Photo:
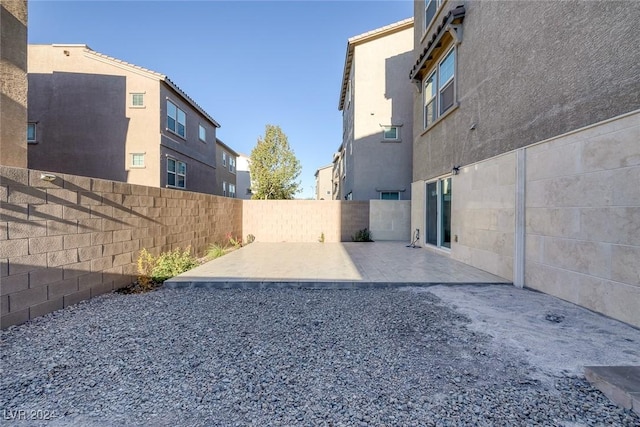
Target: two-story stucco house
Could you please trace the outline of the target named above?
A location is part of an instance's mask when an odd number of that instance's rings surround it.
[[[233,150],[219,139],[216,139],[217,148],[216,189],[215,194],[227,197],[237,198],[238,196],[236,187],[237,177],[237,171],[236,169],[238,153]]]
[[[412,229],[420,229],[422,245],[525,286],[540,290],[630,323],[640,326],[640,185],[640,50],[638,46],[638,23],[640,19],[640,3],[609,1],[571,2],[541,1],[520,2],[415,0],[414,56],[407,75],[415,86],[413,102],[413,150]]]
[[[339,109],[343,115],[343,139],[339,150],[342,154],[342,182],[338,183],[340,198],[354,200],[387,199],[410,199],[411,187],[412,132],[413,116],[411,105],[415,88],[406,78],[406,71],[413,61],[413,18],[401,21],[348,39],[339,103]]]
[[[216,130],[220,126],[212,117],[165,75],[101,54],[84,45],[28,45],[28,168],[108,179],[156,187],[166,187],[215,194],[216,182]]]
[[[329,164],[324,166],[317,169],[314,175],[316,184],[316,192],[315,196],[316,200],[332,200],[333,174],[333,164]]]

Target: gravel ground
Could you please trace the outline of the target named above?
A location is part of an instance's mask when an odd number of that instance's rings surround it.
[[[516,347],[496,346],[491,336],[469,327],[470,320],[430,292],[401,290],[335,291],[278,290],[222,291],[161,289],[144,295],[109,294],[1,332],[1,360],[0,409],[6,425],[99,426],[329,425],[422,426],[445,425],[555,425],[562,426],[605,425],[639,426],[640,417],[613,405],[579,376],[542,374]],[[21,411],[32,421],[7,421]],[[50,411],[56,417],[48,421],[33,421]]]

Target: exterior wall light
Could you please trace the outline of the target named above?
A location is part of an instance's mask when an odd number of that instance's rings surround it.
[[[51,174],[43,173],[42,175],[41,173],[40,179],[48,182],[52,182],[56,180],[57,176],[53,174]]]
[[[452,175],[457,175],[459,174],[460,166],[454,166],[451,171]]]

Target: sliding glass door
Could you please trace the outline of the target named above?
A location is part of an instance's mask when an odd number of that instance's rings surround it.
[[[425,184],[426,186],[426,243],[438,247],[451,248],[451,217],[452,181],[450,177]]]
[[[437,205],[438,205],[437,182],[427,183],[426,212],[426,243],[437,246],[438,212]]]

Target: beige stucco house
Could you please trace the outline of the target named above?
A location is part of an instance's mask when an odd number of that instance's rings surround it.
[[[637,38],[628,33],[640,23],[640,3],[600,1],[582,2],[517,2],[422,0],[414,2],[415,19],[413,60],[405,75],[415,86],[413,104],[412,230],[419,229],[423,246],[513,281],[517,285],[542,291],[640,327],[640,97],[640,51]]]
[[[216,189],[215,194],[227,197],[237,198],[237,169],[236,171],[238,153],[233,150],[219,139],[216,139],[217,150],[216,185]]]
[[[384,199],[409,200],[411,196],[412,131],[413,115],[411,105],[415,88],[404,76],[413,59],[413,19],[411,18],[350,38],[348,42],[338,108],[343,113],[343,137],[340,148],[342,167],[342,180],[339,184],[339,198],[354,200]]]
[[[333,164],[330,164],[317,169],[314,175],[316,182],[316,200],[332,200],[333,174]]]
[[[27,117],[27,0],[1,0],[0,5],[0,164],[6,166],[27,167],[27,146],[25,137],[26,133]]]
[[[214,194],[216,187],[216,130],[220,126],[212,117],[165,75],[101,54],[84,45],[28,45],[28,76],[29,88],[28,105],[29,137],[28,144],[28,168],[108,179],[156,187],[167,187]]]

